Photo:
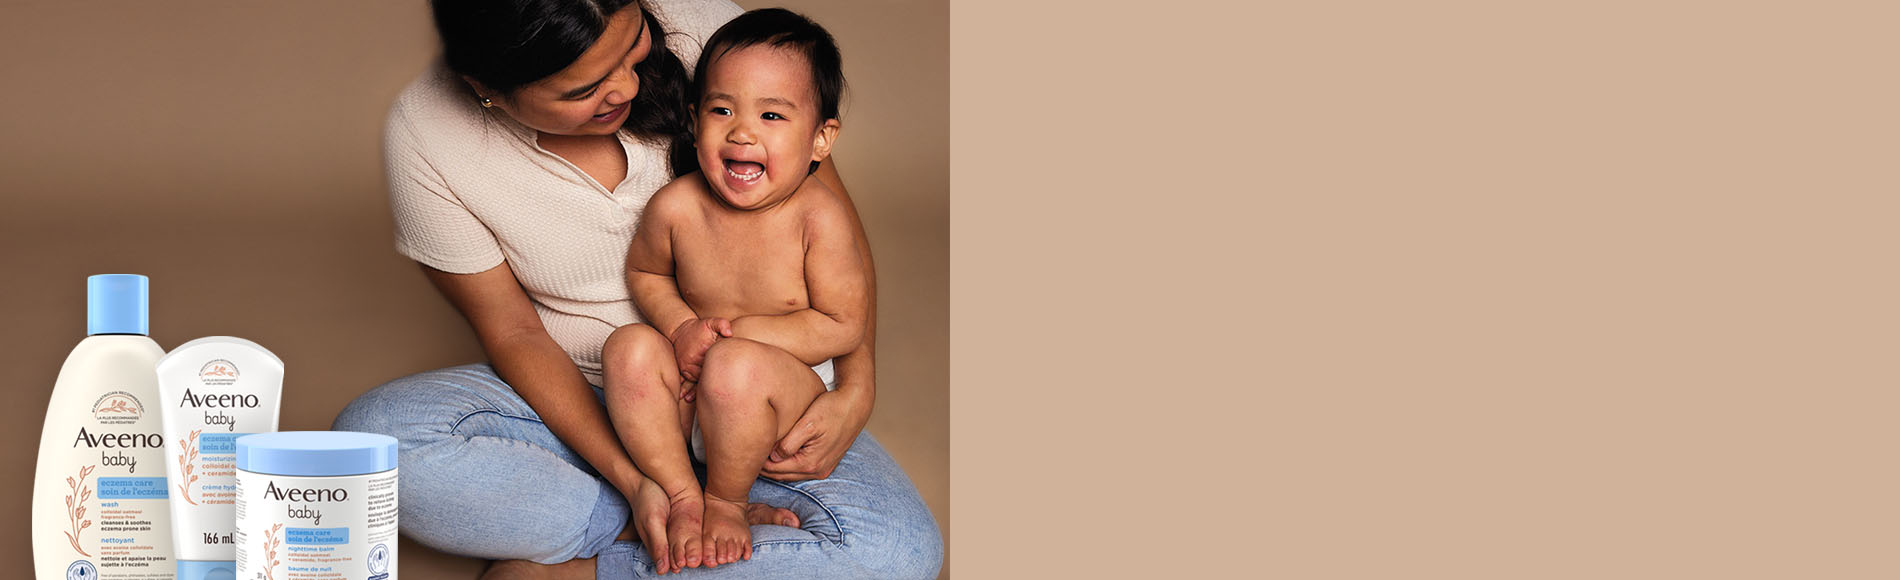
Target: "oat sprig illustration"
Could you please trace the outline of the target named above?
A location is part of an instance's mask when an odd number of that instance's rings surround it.
[[[272,529],[266,532],[264,544],[265,576],[266,580],[274,580],[274,569],[280,563],[277,559],[277,548],[283,539],[279,534],[283,527],[282,523],[272,525]]]
[[[200,478],[193,474],[198,453],[198,442],[202,429],[190,431],[188,438],[178,442],[182,452],[179,458],[180,471],[181,477],[184,481],[177,486],[186,501],[192,505],[199,505],[191,497],[189,485]]]
[[[70,523],[72,527],[71,532],[64,532],[74,550],[89,558],[93,556],[81,547],[79,540],[82,530],[91,526],[93,521],[84,518],[87,509],[85,504],[93,495],[91,487],[86,484],[86,480],[97,465],[89,465],[80,469],[77,480],[70,476],[66,479],[70,492],[65,498]]]

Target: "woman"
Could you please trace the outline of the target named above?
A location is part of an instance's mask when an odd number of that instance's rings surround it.
[[[628,578],[680,570],[684,563],[641,546],[665,544],[666,496],[634,466],[609,425],[600,397],[603,341],[617,327],[639,321],[625,283],[625,252],[646,199],[673,176],[670,143],[686,134],[688,70],[710,32],[742,11],[726,0],[434,0],[434,12],[445,61],[407,87],[389,113],[384,140],[399,252],[419,262],[430,281],[471,324],[490,361],[399,378],[362,395],[338,416],[335,429],[387,433],[402,440],[402,528],[409,537],[443,551],[500,560],[487,578]],[[751,517],[754,528],[754,559],[696,572],[724,576],[933,577],[941,566],[942,546],[934,520],[909,480],[869,434],[861,434],[874,400],[872,319],[863,348],[836,361],[840,387],[820,397],[778,445],[751,493]],[[850,204],[831,160],[815,174]]]

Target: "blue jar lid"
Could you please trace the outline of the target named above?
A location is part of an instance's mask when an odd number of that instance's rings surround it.
[[[177,560],[178,566],[176,576],[177,580],[235,580],[236,574],[235,561],[207,561]]]
[[[338,431],[293,431],[246,435],[236,439],[236,463],[239,470],[255,473],[291,476],[346,476],[378,473],[395,469],[397,465],[398,440],[387,435]]]

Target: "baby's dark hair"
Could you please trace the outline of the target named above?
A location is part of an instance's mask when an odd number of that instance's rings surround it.
[[[845,89],[840,52],[833,38],[824,28],[802,15],[780,8],[769,8],[748,11],[719,28],[707,41],[697,63],[692,99],[702,98],[707,69],[713,60],[735,50],[762,45],[793,50],[804,57],[809,65],[820,111],[819,121],[839,118],[842,95]]]
[[[690,99],[696,103],[703,97],[706,79],[712,61],[732,51],[761,45],[792,50],[803,56],[809,65],[819,110],[818,122],[840,118],[840,104],[845,87],[840,53],[833,38],[824,28],[802,15],[781,8],[768,8],[749,11],[728,22],[712,34],[706,43],[697,62]],[[689,162],[697,165],[692,153],[692,137],[687,135],[674,141],[672,157],[676,166]],[[820,163],[812,161],[808,174],[816,171]]]

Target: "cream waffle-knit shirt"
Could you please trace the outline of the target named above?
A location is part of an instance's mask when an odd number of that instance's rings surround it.
[[[592,384],[601,385],[601,347],[618,326],[641,321],[626,285],[625,256],[641,212],[652,194],[672,178],[664,142],[647,142],[620,132],[628,163],[626,179],[618,184],[599,184],[576,166],[538,146],[535,131],[517,123],[498,109],[482,109],[465,83],[438,62],[402,92],[388,114],[384,134],[385,160],[399,253],[437,270],[462,274],[486,271],[507,261],[547,329]],[[729,0],[647,0],[647,4],[669,33],[666,43],[691,74],[704,42],[716,29],[743,11]]]

